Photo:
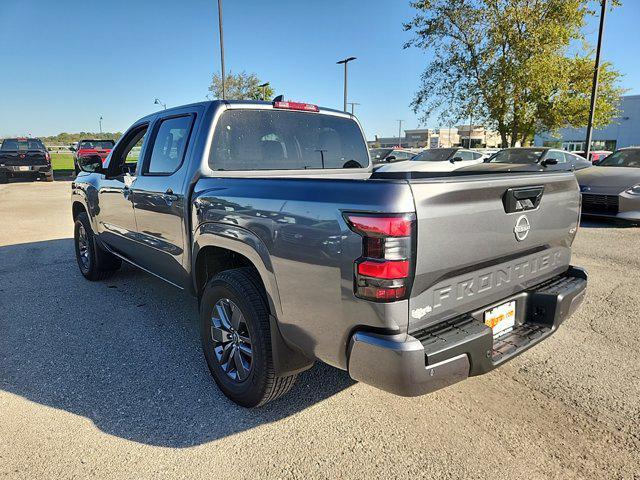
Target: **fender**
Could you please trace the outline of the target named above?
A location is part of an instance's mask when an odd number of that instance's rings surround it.
[[[203,223],[197,227],[193,237],[193,245],[191,261],[191,271],[195,272],[196,262],[200,249],[209,246],[224,248],[237,253],[249,259],[259,273],[266,291],[270,309],[274,314],[269,314],[274,366],[278,376],[286,376],[306,370],[312,366],[314,362],[288,343],[282,336],[278,323],[277,317],[282,315],[282,308],[275,275],[267,247],[255,234],[241,227],[226,224],[214,223]],[[197,292],[196,278],[192,273],[192,291]]]
[[[87,183],[76,183],[75,180],[72,184],[72,191],[71,200],[72,208],[75,203],[80,203],[87,213],[93,231],[97,234],[98,233],[96,216],[99,210],[97,190],[94,185]],[[94,197],[92,202],[92,197]]]

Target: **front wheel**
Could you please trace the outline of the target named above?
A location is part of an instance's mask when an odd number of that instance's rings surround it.
[[[263,405],[288,392],[294,384],[296,376],[276,377],[273,362],[268,308],[266,302],[262,286],[256,276],[255,272],[248,268],[240,268],[222,272],[211,279],[207,284],[202,296],[200,310],[201,339],[205,357],[209,368],[218,386],[229,399],[244,407],[255,407]]]
[[[74,227],[74,240],[76,257],[78,265],[83,276],[92,281],[105,279],[121,266],[121,260],[110,253],[105,251],[96,243],[87,213],[81,212],[77,218]]]

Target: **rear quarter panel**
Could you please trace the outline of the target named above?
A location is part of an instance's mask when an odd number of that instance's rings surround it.
[[[265,285],[275,285],[277,292],[270,292],[283,338],[306,354],[338,367],[346,369],[346,345],[353,329],[362,326],[400,333],[407,331],[408,301],[391,304],[377,304],[357,299],[353,294],[354,260],[362,255],[362,238],[349,229],[342,215],[346,211],[401,213],[415,211],[409,184],[402,181],[353,180],[337,179],[327,175],[321,178],[202,178],[196,185],[193,197],[193,222],[196,241],[200,232],[207,232],[218,237],[220,244],[239,238],[252,238],[253,247],[263,259],[262,272]]]

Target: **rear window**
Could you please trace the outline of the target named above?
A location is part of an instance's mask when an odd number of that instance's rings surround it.
[[[44,150],[44,147],[40,140],[34,139],[26,139],[22,140],[14,139],[7,139],[2,142],[1,150],[25,151],[30,150]]]
[[[212,170],[286,170],[360,168],[368,166],[369,158],[365,142],[358,125],[350,119],[313,113],[271,110],[227,110],[220,118],[215,129],[209,164]]]
[[[114,145],[114,141],[108,140],[99,140],[93,141],[82,141],[79,145],[78,149],[112,149]]]

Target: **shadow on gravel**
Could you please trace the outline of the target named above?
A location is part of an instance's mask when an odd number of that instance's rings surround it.
[[[287,396],[260,409],[249,410],[236,406],[220,393],[209,373],[201,351],[197,326],[197,302],[191,296],[126,265],[111,279],[101,282],[87,282],[77,270],[71,238],[0,247],[0,388],[29,400],[91,419],[98,428],[111,435],[146,444],[171,447],[187,447],[197,445],[285,418],[311,406],[349,387],[354,383],[345,372],[320,364],[299,376],[297,384]]]

